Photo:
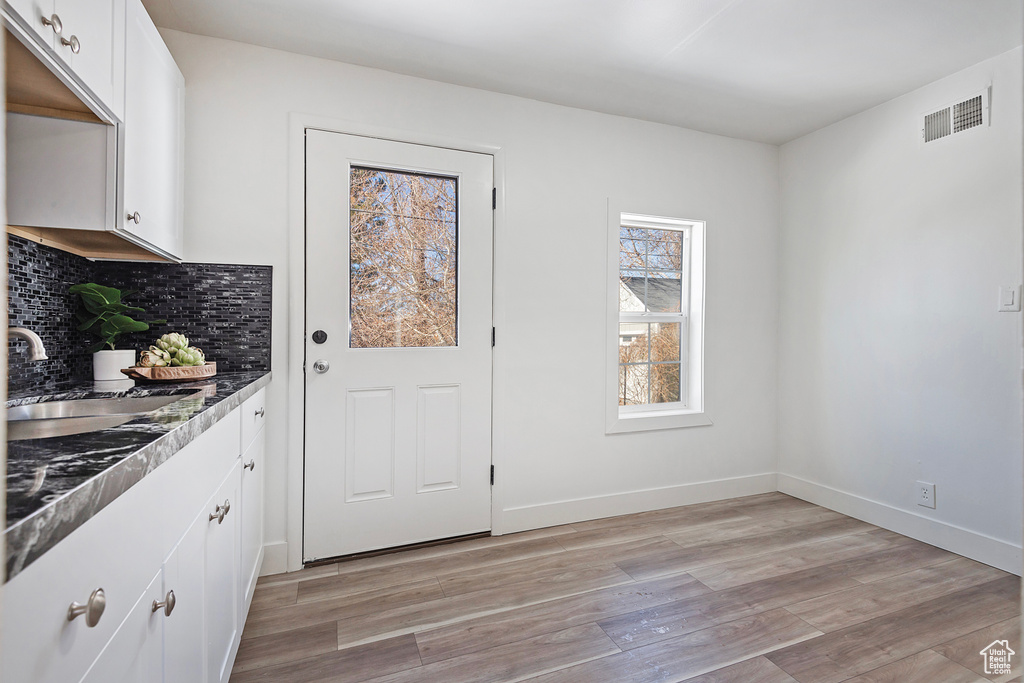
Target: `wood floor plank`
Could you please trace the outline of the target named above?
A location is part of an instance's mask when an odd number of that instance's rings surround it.
[[[811,507],[782,512],[767,516],[736,519],[717,523],[691,526],[681,529],[677,527],[670,528],[666,525],[658,525],[663,531],[663,536],[683,547],[699,545],[732,539],[753,536],[794,526],[832,521],[849,518],[830,510]]]
[[[1019,609],[1020,582],[1017,577],[1010,576],[977,586],[816,638],[812,642],[795,645],[767,655],[770,660],[802,683],[836,683],[886,665],[984,627],[995,621],[1002,621],[1016,615]]]
[[[708,588],[685,573],[642,583],[631,583],[540,603],[467,620],[448,626],[416,633],[422,661],[429,663],[544,634],[592,622],[644,608],[711,592]]]
[[[787,549],[833,538],[865,532],[875,527],[851,518],[845,518],[829,522],[792,527],[768,533],[668,551],[657,556],[636,561],[625,561],[616,563],[628,574],[639,581],[677,572],[686,572],[701,567]]]
[[[267,667],[234,673],[230,677],[230,683],[359,683],[368,679],[421,666],[413,635],[406,635],[361,646]]]
[[[631,526],[636,524],[657,523],[670,520],[686,523],[715,518],[724,519],[730,516],[761,516],[780,511],[787,511],[817,507],[812,504],[777,492],[769,493],[644,512],[573,523],[571,526],[578,532],[621,526]]]
[[[371,683],[512,683],[620,651],[594,623],[551,633],[426,665],[402,672],[374,679]]]
[[[930,650],[926,650],[917,654],[848,680],[848,683],[986,683],[986,679]]]
[[[580,594],[608,587],[634,583],[631,579],[614,565],[593,565],[545,577],[543,581],[505,586],[498,586],[493,589],[375,611],[369,614],[343,619],[338,622],[339,648],[383,638],[439,627],[500,611],[536,604],[557,598]]]
[[[932,648],[938,653],[980,675],[984,675],[984,662],[980,651],[996,640],[1009,640],[1010,648],[1018,654],[1011,660],[1013,666],[1010,676],[984,676],[990,680],[1003,682],[1021,674],[1024,653],[1021,635],[1021,623],[1018,615],[1009,619],[990,625]]]
[[[620,648],[628,650],[675,638],[680,635],[775,609],[816,596],[824,595],[861,585],[853,579],[842,576],[826,566],[744,585],[736,588],[690,597],[599,620],[599,624]]]
[[[786,609],[825,633],[844,628],[976,585],[1007,576],[1006,572],[960,557],[947,562],[916,570],[840,592],[830,594],[787,606]]]
[[[232,673],[233,679],[239,672],[262,668],[303,659],[330,652],[337,651],[336,622],[327,622],[308,627],[291,630],[286,632],[246,638],[241,640]]]
[[[664,537],[656,536],[652,538],[643,538],[607,546],[586,548],[546,556],[520,560],[499,565],[439,575],[438,579],[446,596],[460,595],[501,585],[534,581],[547,574],[594,564],[607,564],[626,559],[641,560],[646,557],[662,553],[677,546]]]
[[[461,571],[479,570],[489,566],[565,552],[555,537],[549,537],[487,547],[475,550],[436,555],[418,560],[402,562],[393,562],[385,566],[374,566],[362,569],[350,568],[333,576],[304,581],[298,585],[297,603],[303,603],[354,595],[386,586],[403,584]]]
[[[716,670],[779,648],[815,637],[819,632],[784,610],[779,609],[691,633],[561,670],[533,679],[531,683],[675,683]]]
[[[304,581],[338,574],[338,564],[331,564],[308,568],[304,568],[296,572],[284,573],[258,577],[257,586],[267,586],[285,584],[292,584]]]
[[[278,607],[295,604],[298,590],[298,582],[257,585],[254,591],[250,607],[250,613],[274,607]]]
[[[691,569],[693,576],[715,590],[719,590],[815,567],[841,560],[855,559],[875,552],[893,548],[889,542],[867,533],[860,533],[787,547],[774,551]]]
[[[391,566],[435,558],[456,555],[469,552],[478,552],[510,545],[517,545],[576,533],[575,529],[568,525],[557,526],[497,536],[482,537],[452,543],[405,550],[368,557],[344,559],[337,564],[339,574]]]
[[[243,634],[243,639],[287,631],[341,619],[351,619],[388,609],[425,603],[443,598],[443,593],[436,579],[432,578],[401,586],[390,586],[379,590],[362,593],[356,599],[348,597],[334,598],[308,603],[266,609],[249,615]]]
[[[841,568],[844,573],[860,582],[868,583],[884,579],[917,569],[955,559],[959,556],[936,547],[883,530],[878,530],[865,534],[877,540],[882,540],[893,544],[890,549],[868,554],[862,557],[844,561]]]
[[[764,657],[760,656],[704,674],[695,678],[688,679],[683,683],[797,683],[794,679]]]

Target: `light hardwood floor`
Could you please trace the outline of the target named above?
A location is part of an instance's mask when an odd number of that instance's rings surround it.
[[[257,587],[230,682],[235,683],[473,682],[598,683],[779,683],[797,681],[801,683],[969,683],[989,680],[1022,681],[1016,657],[1011,676],[985,676],[980,649],[1003,638],[1021,655],[1019,577],[781,494],[764,495],[630,515],[363,559],[262,578]]]

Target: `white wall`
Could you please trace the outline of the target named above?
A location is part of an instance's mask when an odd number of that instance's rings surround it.
[[[273,264],[274,276],[273,382],[269,391],[268,541],[286,539],[286,419],[289,381],[287,319],[302,312],[288,309],[288,208],[289,112],[301,112],[422,134],[500,145],[505,153],[505,228],[495,241],[495,454],[503,513],[494,522],[502,531],[774,489],[776,471],[778,164],[777,148],[219,40],[170,31],[163,34],[186,79],[186,256],[190,260]],[[715,426],[614,436],[604,435],[606,202],[610,195],[625,200],[631,212],[667,207],[682,217],[707,220],[706,406]],[[685,485],[723,481],[717,485],[689,487]]]
[[[1021,283],[1022,211],[1022,54],[1019,48],[781,147],[782,232],[780,252],[779,488],[1018,573],[1021,567],[1022,471],[1021,314],[996,312],[998,286]],[[992,82],[992,125],[924,145],[919,141],[920,115],[980,90]],[[916,480],[936,483],[936,510],[915,504]]]

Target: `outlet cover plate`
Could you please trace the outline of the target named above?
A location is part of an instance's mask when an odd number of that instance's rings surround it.
[[[916,482],[916,493],[917,505],[925,507],[935,509],[935,484],[921,481]]]

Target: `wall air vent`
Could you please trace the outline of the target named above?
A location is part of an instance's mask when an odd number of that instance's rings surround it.
[[[928,114],[924,117],[924,141],[929,142],[947,136],[951,134],[950,126],[951,114],[950,108],[947,107],[932,113]]]
[[[965,101],[956,104],[953,108],[954,112],[953,121],[953,132],[956,133],[983,124],[983,119],[982,96],[978,95]]]
[[[940,139],[978,127],[989,124],[988,88],[980,93],[923,115],[923,124],[921,132],[922,141],[926,143]]]

